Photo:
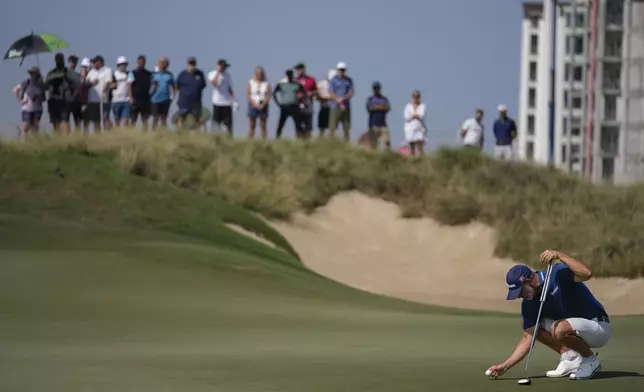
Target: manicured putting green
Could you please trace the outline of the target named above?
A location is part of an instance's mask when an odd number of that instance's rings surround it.
[[[492,314],[460,312],[415,305],[357,292],[319,277],[299,267],[291,256],[265,247],[267,257],[241,250],[239,244],[255,245],[240,236],[234,248],[166,234],[102,230],[85,225],[66,225],[43,221],[0,217],[0,390],[63,392],[77,391],[196,392],[317,392],[515,391],[521,388],[554,391],[644,391],[644,361],[644,318],[618,318],[614,320],[614,340],[600,352],[605,367],[598,380],[584,381],[554,380],[538,377],[557,364],[558,357],[537,345],[531,364],[532,386],[520,387],[516,381],[524,376],[522,365],[497,381],[484,376],[487,367],[505,358],[519,337],[519,318]]]

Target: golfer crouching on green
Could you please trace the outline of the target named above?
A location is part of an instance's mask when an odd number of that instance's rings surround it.
[[[509,290],[507,300],[522,298],[521,313],[523,321],[523,335],[513,352],[504,362],[489,368],[489,374],[494,377],[499,377],[522,360],[529,353],[532,335],[537,321],[541,291],[547,289],[547,294],[543,306],[542,315],[536,339],[561,355],[558,367],[545,373],[547,377],[568,377],[573,380],[591,379],[601,367],[599,356],[591,350],[604,346],[611,337],[611,328],[608,316],[603,306],[593,295],[584,283],[591,278],[592,274],[588,267],[581,262],[563,253],[547,249],[540,256],[541,262],[545,264],[553,262],[551,277],[547,288],[542,287],[545,279],[545,271],[533,271],[525,265],[516,265],[509,270],[506,276],[506,282]]]

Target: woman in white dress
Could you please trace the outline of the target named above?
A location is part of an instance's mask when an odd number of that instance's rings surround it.
[[[425,103],[421,103],[421,93],[417,90],[412,93],[412,102],[407,104],[404,110],[404,118],[405,122],[404,126],[405,140],[409,144],[411,155],[416,155],[417,150],[419,155],[423,155],[423,148],[426,138],[427,129],[424,122],[426,107]]]
[[[265,70],[261,67],[256,67],[253,78],[249,80],[246,91],[249,103],[248,106],[249,130],[249,138],[253,139],[255,135],[256,123],[259,118],[261,138],[267,140],[267,121],[269,113],[268,109],[271,96],[271,89],[270,85],[266,79]]]

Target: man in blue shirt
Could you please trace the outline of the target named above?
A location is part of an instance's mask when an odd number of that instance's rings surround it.
[[[503,105],[498,106],[499,114],[499,118],[494,122],[493,131],[496,139],[496,143],[494,153],[495,157],[504,160],[514,160],[513,147],[513,142],[517,135],[517,128],[514,120],[507,116],[507,107]]]
[[[379,148],[380,142],[384,142],[386,149],[391,149],[389,129],[388,131],[386,116],[390,110],[390,104],[388,98],[381,94],[381,84],[378,82],[374,82],[372,86],[373,91],[373,95],[367,99],[366,107],[369,114],[369,132],[371,139],[371,148]]]
[[[196,130],[199,126],[199,122],[202,112],[202,93],[206,86],[206,79],[204,74],[201,70],[197,68],[197,61],[195,57],[189,57],[187,64],[187,68],[178,75],[176,82],[176,89],[179,93],[178,104],[178,128],[181,129],[186,118],[190,117],[191,128]]]
[[[152,125],[152,129],[156,131],[159,121],[162,128],[167,128],[167,119],[172,101],[176,92],[174,89],[175,81],[173,73],[168,70],[169,60],[167,57],[161,57],[158,62],[158,69],[152,75],[151,108],[153,118]]]
[[[350,101],[354,94],[354,87],[352,79],[346,75],[347,64],[343,62],[339,62],[336,68],[338,73],[331,80],[329,84],[329,91],[330,95],[329,104],[330,109],[329,120],[329,128],[331,137],[335,137],[335,132],[339,123],[342,123],[344,135],[344,140],[349,143],[350,139],[351,112]]]
[[[525,265],[516,265],[507,272],[506,281],[509,290],[507,300],[523,298],[521,309],[523,330],[523,335],[513,352],[503,363],[493,366],[489,369],[491,376],[498,377],[517,364],[528,354],[540,304],[541,290],[549,290],[543,305],[539,329],[535,339],[562,355],[557,369],[546,372],[546,377],[566,377],[575,380],[592,378],[601,367],[597,352],[593,353],[592,348],[602,347],[611,339],[611,330],[609,318],[604,308],[583,282],[589,280],[592,274],[588,267],[581,262],[563,253],[548,249],[539,256],[542,263],[561,261],[561,264],[554,264],[548,288],[542,288],[546,271],[533,271]]]

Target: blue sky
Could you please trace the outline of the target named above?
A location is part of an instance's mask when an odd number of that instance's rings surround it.
[[[301,61],[306,63],[309,73],[319,79],[340,60],[348,63],[349,73],[356,85],[352,131],[353,141],[366,129],[367,116],[363,108],[372,82],[378,79],[392,104],[389,123],[395,145],[402,141],[402,113],[413,89],[419,89],[428,107],[429,146],[457,143],[456,132],[462,121],[480,107],[486,111],[487,148],[491,147],[491,126],[499,103],[508,105],[511,116],[516,115],[519,76],[522,5],[520,0],[362,0],[269,0],[208,1],[204,0],[155,1],[112,0],[108,2],[60,0],[54,2],[41,0],[7,1],[0,16],[0,35],[3,54],[16,37],[28,34],[32,30],[59,35],[71,44],[64,54],[77,54],[80,58],[101,54],[112,68],[118,56],[124,55],[133,60],[139,54],[147,55],[151,68],[160,54],[170,56],[170,69],[177,74],[184,66],[187,56],[195,55],[204,72],[212,70],[220,57],[230,61],[236,95],[243,104],[235,116],[235,136],[247,137],[245,86],[256,65],[264,65],[271,83],[281,78],[285,69]],[[30,56],[19,69],[19,60],[3,61],[0,79],[0,134],[13,134],[19,119],[19,108],[11,93],[12,87],[24,78],[27,67],[36,64],[36,59]],[[268,132],[274,137],[278,108],[272,105]],[[53,65],[53,55],[40,55],[40,65],[44,72]],[[210,105],[211,88],[204,93],[204,104]],[[293,136],[293,125],[287,122],[286,137]]]

